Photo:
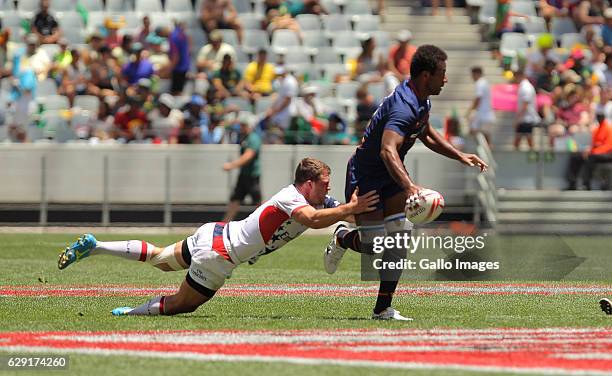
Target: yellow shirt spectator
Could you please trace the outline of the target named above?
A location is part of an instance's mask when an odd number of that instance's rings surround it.
[[[273,90],[272,85],[273,80],[276,78],[274,65],[266,61],[267,55],[266,50],[262,50],[258,51],[256,60],[248,64],[244,73],[244,78],[249,88],[249,90],[263,95],[271,94]]]

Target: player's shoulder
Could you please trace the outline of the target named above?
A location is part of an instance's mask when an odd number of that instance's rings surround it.
[[[291,184],[281,189],[278,193],[273,196],[271,200],[277,202],[290,202],[301,201],[306,202],[305,198],[297,189],[293,184]]]

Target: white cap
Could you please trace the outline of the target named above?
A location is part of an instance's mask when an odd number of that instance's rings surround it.
[[[307,85],[302,88],[302,91],[303,95],[315,94],[315,96],[318,92],[318,88],[315,86],[311,85]]]
[[[404,29],[405,30],[400,30],[397,34],[396,39],[400,42],[405,42],[410,41],[413,37],[412,33],[408,30]]]
[[[173,96],[172,95],[167,93],[164,93],[160,95],[159,99],[159,103],[164,105],[170,109],[173,109],[175,105],[175,101]]]

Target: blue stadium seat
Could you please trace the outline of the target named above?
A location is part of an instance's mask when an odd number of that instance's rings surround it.
[[[537,15],[536,11],[535,4],[533,1],[529,0],[515,0],[510,3],[510,5],[511,11],[522,14],[530,16],[535,16]]]
[[[238,14],[247,13],[251,13],[253,10],[251,5],[251,1],[247,0],[237,0],[239,1],[234,1],[232,2]]]
[[[272,41],[271,45],[274,52],[279,53],[286,51],[289,47],[296,46],[300,46],[301,44],[298,34],[291,30],[283,29],[277,30],[272,34]]]
[[[354,30],[358,32],[366,32],[368,33],[380,30],[380,21],[378,16],[372,15],[363,15],[355,18],[355,25]]]
[[[355,99],[357,91],[361,85],[361,83],[354,81],[347,82],[343,82],[336,85],[336,97],[342,99]]]
[[[300,46],[294,46],[284,50],[282,54],[285,56],[284,59],[285,64],[310,64],[310,56],[306,53],[305,49]]]
[[[50,10],[54,12],[58,12],[75,11],[76,9],[76,2],[73,0],[53,0],[51,1],[50,2]]]
[[[238,35],[235,29],[219,29],[219,30],[223,36],[223,42],[224,42],[233,46],[238,46],[239,44]]]
[[[518,33],[508,32],[503,34],[501,39],[500,46],[500,53],[504,56],[516,57],[519,51],[525,53],[528,48],[528,40],[526,34]]]
[[[328,33],[328,36],[333,36],[336,32],[343,31],[350,31],[351,29],[350,21],[348,17],[344,15],[340,14],[330,14],[322,18],[324,30]]]
[[[133,11],[132,4],[131,0],[106,0],[106,11],[109,12],[114,12]]]
[[[351,0],[346,2],[344,9],[344,14],[353,16],[356,15],[363,15],[372,14],[372,10],[367,0]]]
[[[103,11],[104,9],[104,5],[102,1],[103,0],[79,0],[80,2],[84,7],[86,9],[90,12],[96,12]]]
[[[151,12],[147,14],[150,16],[151,23],[152,29],[154,29],[158,27],[163,27],[170,28],[171,31],[174,27],[174,23],[172,18],[167,15],[169,14],[162,12]],[[142,17],[139,18],[142,19]]]
[[[39,0],[19,0],[17,5],[17,9],[21,12],[37,12],[39,9]]]
[[[165,3],[165,12],[174,12],[178,13],[189,12],[193,12],[194,8],[193,9],[191,0],[166,0]]]
[[[351,57],[357,55],[361,50],[361,46],[356,34],[351,31],[337,31],[332,37],[332,46],[342,55]]]
[[[329,47],[330,45],[329,39],[324,31],[320,30],[313,30],[304,34],[303,39],[303,44],[304,46],[312,48]]]
[[[242,25],[245,30],[254,30],[252,29],[258,30],[262,29],[262,20],[264,18],[260,15],[255,13],[243,13],[238,15],[238,19],[239,19]]]
[[[330,14],[338,14],[340,13],[340,9],[334,0],[321,0],[321,3],[325,10]]]
[[[327,47],[325,48],[319,48],[317,53],[314,57],[314,62],[317,64],[339,64],[342,62],[341,57],[335,49],[331,47]]]
[[[100,103],[98,96],[88,95],[76,95],[74,101],[73,107],[77,108],[81,108],[82,110],[86,110],[94,114],[97,114],[99,109]]]
[[[36,88],[36,95],[40,97],[53,95],[57,95],[57,85],[54,79],[49,78],[42,81],[39,81]],[[47,53],[52,60],[55,54],[51,55]],[[45,46],[58,46],[56,45],[42,45]],[[59,46],[58,49],[59,52]]]
[[[320,30],[322,27],[321,20],[318,15],[310,14],[300,14],[295,17],[300,27],[303,32],[308,32],[312,30]]]
[[[564,18],[556,17],[552,19],[551,27],[551,31],[554,36],[559,40],[563,34],[570,33],[574,33],[578,32],[572,19],[566,17]]]
[[[158,12],[162,12],[164,11],[160,0],[135,0],[135,6],[134,10],[137,12],[146,13]]]
[[[39,97],[37,100],[45,106],[46,111],[63,110],[68,110],[70,107],[69,103],[68,98],[62,95],[47,95],[49,96]]]
[[[248,53],[255,53],[258,49],[262,48],[269,49],[270,45],[267,31],[259,30],[252,30],[248,33],[245,33],[244,39],[242,45],[244,50]]]
[[[80,15],[76,12],[71,11],[69,12],[58,13],[57,21],[62,29],[75,29],[77,28],[82,29],[84,25],[83,26],[83,21]]]
[[[577,45],[581,45],[585,46],[586,42],[582,34],[578,33],[566,33],[561,36],[561,48],[571,49]]]

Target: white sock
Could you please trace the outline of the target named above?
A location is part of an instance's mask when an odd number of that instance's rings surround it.
[[[122,257],[132,260],[135,260],[144,262],[150,259],[155,246],[144,241],[138,240],[129,240],[127,241],[120,241],[104,242],[98,241],[96,247],[94,254],[104,254]]]
[[[163,305],[164,307],[165,296],[159,296],[152,299],[128,312],[128,315],[164,315]]]

